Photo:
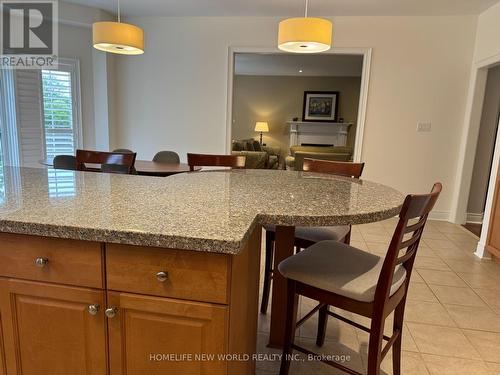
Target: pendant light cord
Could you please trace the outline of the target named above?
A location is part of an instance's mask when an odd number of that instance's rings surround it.
[[[121,17],[120,12],[121,14],[120,7],[120,0],[118,0],[118,20],[119,24],[121,21]]]
[[[305,18],[309,17],[308,16],[308,0],[305,0]]]

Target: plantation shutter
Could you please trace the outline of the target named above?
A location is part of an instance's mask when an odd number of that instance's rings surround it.
[[[22,166],[35,167],[40,166],[38,161],[44,157],[44,153],[42,119],[41,96],[41,76],[39,70],[16,70],[15,75],[17,118],[19,145],[19,161]]]
[[[44,117],[45,143],[46,157],[51,158],[57,155],[63,154],[70,155],[74,154],[75,147],[74,114],[72,88],[72,78],[70,72],[59,70],[42,70],[43,113]]]

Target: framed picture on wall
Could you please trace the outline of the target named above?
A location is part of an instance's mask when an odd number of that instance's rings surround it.
[[[335,91],[304,91],[303,113],[302,118],[303,121],[323,122],[334,122],[338,121],[338,110],[339,92]]]

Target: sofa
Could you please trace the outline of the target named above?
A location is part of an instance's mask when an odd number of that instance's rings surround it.
[[[286,157],[285,161],[286,169],[299,171],[303,170],[303,162],[305,158],[338,161],[352,161],[353,149],[349,146],[330,146],[326,147],[306,146],[301,146],[297,145],[290,148],[290,155]]]
[[[280,155],[281,151],[280,147],[266,146],[261,145],[259,142],[253,139],[245,139],[241,140],[233,140],[231,154],[236,155],[242,155],[246,156],[246,161],[245,168],[250,169],[278,169],[280,164]]]

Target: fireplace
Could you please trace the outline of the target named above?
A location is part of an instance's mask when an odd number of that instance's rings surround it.
[[[342,123],[320,122],[309,122],[291,121],[286,123],[290,126],[290,146],[298,145],[326,147],[335,145],[336,146],[346,146],[349,128],[354,124],[352,123]]]

